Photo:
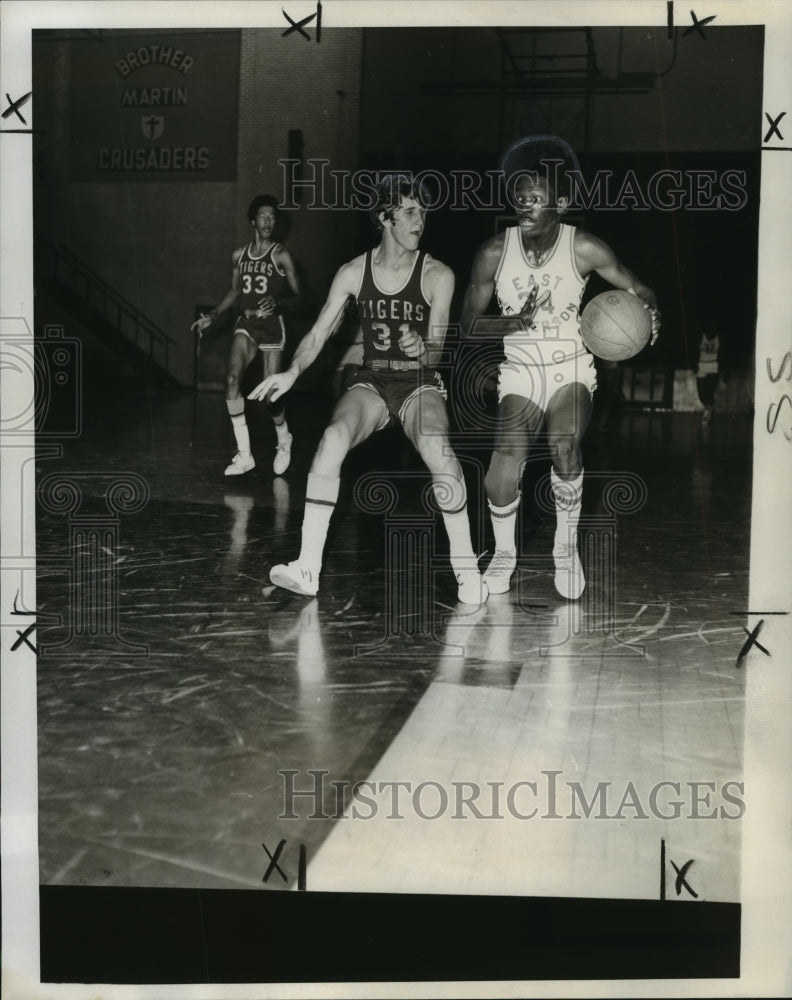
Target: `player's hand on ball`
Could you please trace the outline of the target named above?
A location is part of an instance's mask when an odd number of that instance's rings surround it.
[[[550,290],[546,291],[540,296],[538,295],[539,289],[538,285],[534,285],[529,292],[524,303],[519,315],[526,321],[529,326],[533,327],[533,320],[538,309],[548,301],[550,297]]]
[[[658,338],[660,330],[660,320],[661,314],[657,306],[657,302],[653,294],[649,295],[639,296],[637,291],[633,288],[629,288],[628,292],[641,298],[644,303],[644,308],[650,312],[651,320],[651,331],[650,346],[653,346]]]
[[[649,306],[652,324],[652,332],[650,340],[650,346],[653,346],[658,338],[660,330],[660,320],[661,314],[656,306],[653,308]]]
[[[419,359],[426,353],[426,346],[423,340],[415,330],[411,329],[401,335],[398,342],[400,348],[405,355],[412,359]]]
[[[297,378],[291,371],[287,371],[269,376],[256,386],[248,396],[249,400],[267,403],[274,402],[282,395],[290,390]]]

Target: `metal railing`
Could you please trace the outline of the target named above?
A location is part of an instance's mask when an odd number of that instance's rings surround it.
[[[66,248],[37,237],[34,241],[37,279],[48,278],[65,287],[86,307],[115,329],[170,375],[170,348],[177,342],[166,333],[98,274]]]

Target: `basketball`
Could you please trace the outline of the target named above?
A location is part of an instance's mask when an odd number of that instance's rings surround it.
[[[581,316],[580,331],[584,344],[595,356],[608,361],[622,361],[634,357],[645,347],[651,336],[652,326],[650,313],[639,296],[620,290],[614,289],[598,295],[588,303]]]

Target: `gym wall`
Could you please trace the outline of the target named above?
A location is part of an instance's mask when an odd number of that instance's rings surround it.
[[[358,157],[360,30],[324,30],[321,45],[281,39],[280,30],[262,31],[47,31],[34,34],[33,63],[37,132],[34,145],[34,223],[37,236],[66,247],[176,341],[172,356],[172,370],[182,384],[191,385],[194,377],[194,336],[189,330],[197,304],[216,304],[229,286],[231,252],[250,238],[246,210],[251,198],[266,191],[281,196],[284,181],[277,161],[288,155],[290,130],[301,131],[304,158],[326,158],[342,167],[353,167]],[[304,203],[286,216],[282,231],[318,297],[322,295],[334,270],[351,252],[353,225],[336,213],[309,211]],[[153,65],[167,49],[169,62]],[[130,107],[130,101],[160,102]]]

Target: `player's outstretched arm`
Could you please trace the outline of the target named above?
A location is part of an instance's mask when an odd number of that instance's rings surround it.
[[[216,307],[207,314],[202,314],[191,326],[191,330],[195,329],[200,337],[204,331],[208,327],[224,312],[233,307],[238,300],[241,286],[241,276],[237,264],[245,248],[240,248],[232,253],[232,274],[230,287]]]
[[[575,253],[578,269],[583,277],[593,271],[614,287],[635,294],[643,300],[646,308],[650,311],[652,319],[652,345],[657,340],[660,328],[660,314],[655,293],[619,260],[609,246],[598,238],[579,229],[576,234]]]
[[[358,258],[340,268],[334,279],[327,299],[314,324],[298,345],[291,363],[286,371],[269,376],[253,389],[247,398],[254,400],[276,401],[279,397],[290,390],[301,373],[311,365],[336,327],[337,321],[349,295],[357,294],[363,258]]]
[[[504,336],[510,333],[524,330],[526,325],[522,317],[485,316],[494,292],[495,286],[495,277],[503,251],[505,234],[501,233],[481,246],[474,259],[470,280],[464,296],[461,314],[461,323],[463,336],[468,336],[472,333]]]

